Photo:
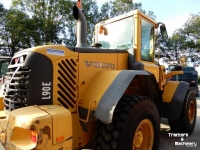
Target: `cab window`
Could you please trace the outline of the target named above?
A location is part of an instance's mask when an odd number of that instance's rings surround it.
[[[131,17],[125,18],[121,20],[116,21],[109,24],[104,25],[104,27],[106,30],[106,34],[99,34],[98,37],[98,42],[102,44],[102,48],[115,49],[123,49],[121,50],[133,48],[133,35],[134,23],[134,19],[131,15]]]
[[[154,28],[153,24],[150,23],[143,19],[141,21],[141,59],[145,61],[148,61],[153,62],[154,60]]]

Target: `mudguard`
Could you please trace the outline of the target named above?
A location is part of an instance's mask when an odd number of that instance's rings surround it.
[[[181,81],[182,82],[176,81],[168,81],[164,89],[163,96],[163,112],[162,116],[163,118],[167,118],[173,120],[175,120],[179,118],[180,117],[182,108],[184,101],[186,95],[188,90],[189,90],[189,83]]]
[[[146,71],[140,70],[129,70],[115,71],[111,70],[113,71],[103,71],[98,73],[83,94],[79,101],[78,108],[79,119],[84,122],[87,122],[89,118],[90,113],[91,109],[94,113],[95,118],[97,118],[104,123],[108,124],[112,122],[113,113],[116,106],[118,102],[122,96],[132,80],[136,75],[140,75],[151,76],[149,75],[151,74]]]

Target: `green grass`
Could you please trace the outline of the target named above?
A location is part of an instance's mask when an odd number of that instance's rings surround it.
[[[200,76],[198,76],[198,84],[200,84]]]

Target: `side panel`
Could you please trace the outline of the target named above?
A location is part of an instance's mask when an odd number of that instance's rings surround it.
[[[127,62],[128,58],[128,53],[121,53],[117,55],[117,69],[120,70],[127,70],[128,66]]]
[[[182,108],[185,97],[186,94],[189,88],[189,84],[186,82],[179,82],[169,81],[166,86],[164,90],[163,97],[163,112],[162,116],[163,118],[174,119],[178,119],[181,113]]]
[[[145,61],[141,62],[144,64],[144,70],[145,70],[155,75],[157,82],[159,82],[159,67],[156,65],[152,63],[144,62]]]
[[[45,106],[40,106],[38,107],[42,110],[44,110],[51,116],[52,120],[52,128],[53,126],[52,133],[52,140],[53,144],[57,144],[66,140],[71,140],[72,138],[72,121],[71,112],[67,109],[61,106],[57,105],[43,105]],[[72,145],[72,142],[71,143]]]
[[[79,90],[79,95],[82,95],[83,93],[94,78],[98,72],[105,70],[117,70],[117,53],[105,53],[107,54],[101,53],[79,53]],[[102,82],[106,82],[106,77],[105,80]]]
[[[78,57],[64,57],[61,59],[59,59],[53,62],[53,69],[54,67],[53,74],[53,104],[56,105],[61,105],[68,109],[72,112],[76,112],[76,106],[78,94]]]

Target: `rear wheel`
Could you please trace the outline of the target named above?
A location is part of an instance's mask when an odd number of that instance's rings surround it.
[[[189,135],[193,132],[196,122],[196,112],[197,110],[196,97],[193,91],[189,90],[186,95],[183,105],[181,115],[177,120],[168,120],[170,127],[173,132],[182,133],[188,133]]]
[[[124,95],[118,103],[115,109],[113,117],[112,123],[107,125],[100,122],[97,132],[95,136],[95,149],[98,150],[150,150],[152,149],[157,150],[159,146],[160,135],[160,125],[158,112],[153,102],[145,97],[134,96],[130,96]]]

